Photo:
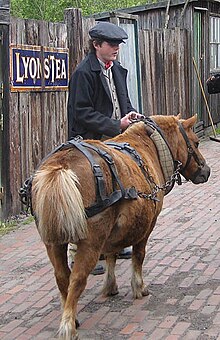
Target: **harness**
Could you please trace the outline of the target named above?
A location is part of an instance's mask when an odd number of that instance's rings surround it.
[[[60,145],[50,153],[42,160],[41,164],[53,154],[59,151],[73,147],[77,148],[89,161],[93,172],[96,184],[96,203],[84,209],[88,218],[93,216],[101,212],[115,203],[122,199],[133,200],[139,197],[155,201],[159,201],[157,194],[159,190],[163,190],[167,194],[173,187],[176,180],[178,184],[181,184],[181,179],[179,174],[180,168],[184,171],[187,167],[192,156],[193,156],[199,165],[202,166],[197,156],[193,150],[186,134],[181,124],[180,125],[180,130],[186,142],[188,150],[188,159],[184,168],[182,168],[182,164],[178,161],[174,161],[170,148],[160,129],[152,119],[144,117],[144,121],[148,134],[155,144],[160,158],[164,158],[162,156],[165,150],[171,158],[172,167],[165,169],[162,165],[163,172],[167,172],[165,176],[165,184],[161,187],[156,184],[149,173],[141,157],[136,150],[127,143],[118,143],[110,141],[103,143],[110,147],[120,151],[130,156],[134,160],[141,170],[149,184],[153,185],[152,192],[148,194],[137,191],[135,187],[125,188],[119,178],[117,170],[112,156],[104,150],[84,141],[78,137]],[[100,166],[94,159],[92,152],[96,153],[105,161],[109,168],[112,176],[112,186],[113,190],[111,194],[107,195],[103,172]],[[32,176],[25,181],[23,186],[19,192],[21,202],[31,209],[31,214],[33,215],[31,200],[31,191],[33,176]],[[163,141],[163,146],[162,151],[157,149],[161,144],[161,138],[158,139],[158,133]]]
[[[193,157],[195,161],[198,165],[198,170],[194,173],[193,180],[194,180],[202,168],[203,166],[204,168],[204,162],[201,162],[198,157],[191,145],[187,135],[182,125],[182,124],[179,123],[179,128],[182,135],[185,141],[186,145],[187,145],[188,155],[186,163],[184,167],[181,167],[181,171],[183,175],[188,166],[190,162],[192,157]]]
[[[88,143],[82,141],[78,140],[71,140],[67,143],[75,147],[85,155],[89,161],[91,165],[96,182],[96,195],[97,199],[95,204],[85,209],[87,217],[91,217],[101,212],[108,207],[112,205],[121,199],[137,199],[138,195],[136,189],[133,187],[128,188],[124,188],[122,183],[118,176],[118,173],[114,161],[111,156],[107,152]],[[99,164],[96,163],[89,149],[95,151],[100,157],[104,159],[108,166],[110,170],[112,176],[113,192],[108,196],[107,196],[105,187],[105,183],[102,170]]]

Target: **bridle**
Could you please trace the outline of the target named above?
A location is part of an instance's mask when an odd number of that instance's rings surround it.
[[[187,147],[188,155],[187,160],[185,165],[181,165],[179,161],[175,161],[176,165],[178,162],[180,165],[179,170],[178,168],[179,173],[180,173],[186,178],[184,174],[192,158],[193,157],[195,161],[198,165],[198,169],[194,174],[191,180],[193,181],[198,175],[203,167],[205,166],[204,162],[200,160],[192,146],[188,137],[181,123],[179,122],[178,121],[179,129],[185,141]],[[145,122],[144,123],[156,129],[162,135],[168,146],[170,148],[168,143],[167,143],[166,139],[163,134],[163,133],[159,127],[155,122],[154,120],[149,117],[144,116],[141,120]],[[178,179],[178,183],[182,180]]]
[[[181,123],[179,123],[179,129],[185,141],[187,147],[188,155],[187,160],[185,165],[181,167],[180,173],[184,175],[185,172],[190,162],[192,157],[193,157],[195,161],[198,165],[198,169],[195,173],[193,177],[193,181],[196,178],[200,171],[204,166],[204,162],[201,162],[194,149],[193,149],[188,137]]]

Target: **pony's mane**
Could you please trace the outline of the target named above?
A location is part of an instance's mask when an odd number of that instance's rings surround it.
[[[157,115],[149,117],[151,118],[163,129],[173,130],[176,126],[177,124],[178,118],[172,115],[167,116],[161,115]]]
[[[178,118],[174,116],[154,115],[156,116],[149,116],[156,122],[154,123],[158,124],[163,131],[170,131],[170,132],[177,128],[177,124]],[[124,134],[128,134],[132,133],[141,135],[142,133],[146,135],[144,122],[139,122],[131,125],[130,126],[124,133]]]

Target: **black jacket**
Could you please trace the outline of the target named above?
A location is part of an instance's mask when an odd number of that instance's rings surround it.
[[[111,119],[113,108],[110,92],[107,83],[101,70],[101,67],[94,53],[90,53],[78,66],[71,77],[69,85],[68,110],[68,132],[69,138],[79,135],[86,139],[100,139],[104,135],[112,137],[120,133],[120,121],[115,119]],[[115,61],[112,67],[112,72],[118,97],[122,117],[131,111],[135,111],[131,104],[128,94],[126,81],[127,77],[127,70],[122,67],[118,61]]]

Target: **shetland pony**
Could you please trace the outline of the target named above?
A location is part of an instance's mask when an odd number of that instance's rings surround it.
[[[111,139],[110,142],[121,143],[127,142],[137,152],[141,159],[142,167],[127,153],[122,152],[107,145],[100,141],[90,140],[86,142],[108,154],[112,159],[119,178],[124,188],[135,188],[135,199],[127,199],[123,197],[107,208],[90,217],[87,216],[85,208],[93,206],[97,199],[97,187],[90,161],[79,149],[70,146],[52,154],[43,161],[34,175],[32,185],[32,208],[39,233],[46,247],[49,258],[53,265],[57,284],[60,291],[63,303],[63,312],[58,336],[67,340],[78,338],[75,325],[77,303],[86,286],[88,276],[95,266],[101,253],[106,257],[106,275],[102,292],[106,296],[111,296],[118,293],[118,289],[115,276],[115,266],[118,252],[128,246],[133,245],[131,286],[134,298],[140,298],[148,294],[147,288],[144,284],[142,276],[142,265],[144,260],[146,244],[155,224],[162,207],[166,184],[157,149],[148,132],[148,126],[143,122],[139,122],[132,125],[123,133]],[[195,115],[186,121],[174,116],[155,116],[151,118],[162,132],[172,154],[173,159],[182,163],[178,170],[187,179],[197,184],[206,182],[210,174],[210,170],[198,148],[200,142],[192,129],[196,121]],[[112,172],[106,161],[96,151],[90,150],[94,162],[100,166],[104,180],[106,196],[110,195],[113,190]],[[69,242],[77,244],[77,250],[72,271],[68,268],[67,253],[67,247]]]

